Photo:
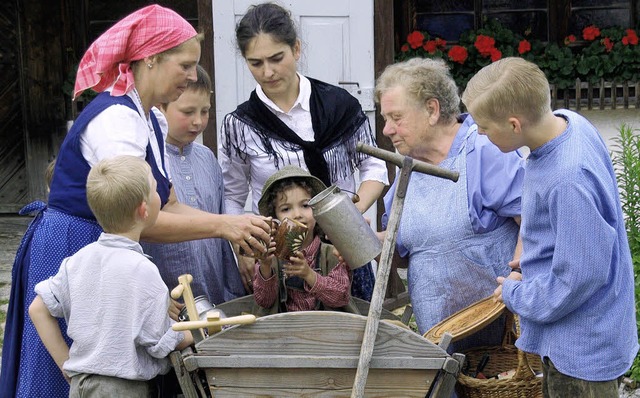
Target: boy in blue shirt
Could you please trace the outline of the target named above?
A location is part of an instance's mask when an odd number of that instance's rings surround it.
[[[595,127],[579,114],[568,110],[551,111],[549,84],[543,72],[534,64],[519,58],[506,58],[482,68],[469,82],[461,99],[484,134],[505,153],[527,145],[531,151],[527,161],[522,198],[522,217],[521,232],[523,252],[520,260],[521,278],[512,279],[498,278],[499,285],[493,296],[520,317],[522,334],[515,344],[523,351],[539,354],[543,361],[543,393],[545,397],[618,397],[619,378],[629,369],[638,350],[638,341],[634,299],[634,275],[616,180],[608,150]]]

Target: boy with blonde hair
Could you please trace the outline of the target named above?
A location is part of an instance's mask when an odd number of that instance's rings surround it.
[[[29,308],[29,314],[45,346],[71,385],[70,398],[88,395],[128,397],[150,397],[154,389],[149,381],[170,369],[170,365],[166,357],[172,350],[184,348],[193,342],[190,333],[176,332],[171,329],[172,322],[168,316],[169,292],[162,280],[155,265],[145,256],[138,242],[141,232],[155,223],[160,209],[160,200],[151,168],[145,161],[133,156],[119,156],[98,162],[89,173],[86,187],[89,206],[104,231],[96,242],[89,244],[70,257],[64,259],[57,274],[35,286],[37,295]],[[73,342],[69,348],[62,336],[57,318],[65,318],[68,326],[67,332]]]
[[[179,202],[186,203],[195,208],[214,214],[225,214],[224,186],[221,168],[214,154],[210,149],[195,141],[208,125],[211,106],[212,82],[204,67],[197,65],[197,80],[189,83],[185,91],[176,101],[160,105],[159,109],[164,115],[168,124],[168,133],[165,144],[165,159],[167,167],[170,171],[172,184]],[[187,273],[194,277],[191,286],[194,296],[204,295],[212,303],[216,305],[245,295],[245,288],[229,242],[220,238],[208,238],[174,243],[156,243],[142,242],[144,252],[152,256],[166,285],[172,289],[180,275]]]
[[[544,73],[534,64],[519,58],[506,58],[482,68],[469,82],[462,99],[483,134],[505,153],[527,145],[531,151],[526,166],[522,200],[522,217],[521,232],[523,251],[520,261],[522,275],[513,279],[497,278],[499,285],[494,294],[496,300],[504,302],[508,309],[519,315],[522,333],[516,344],[521,350],[541,355],[543,362],[543,393],[545,397],[618,397],[619,378],[629,369],[638,350],[638,342],[634,298],[634,275],[616,180],[608,150],[595,127],[579,114],[568,110],[552,111],[550,104],[550,88]]]

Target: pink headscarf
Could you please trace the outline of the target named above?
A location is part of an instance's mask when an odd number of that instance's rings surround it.
[[[79,63],[74,90],[74,99],[86,89],[91,88],[97,92],[101,92],[116,83],[111,93],[114,97],[124,95],[134,87],[134,78],[130,63],[165,51],[181,44],[197,35],[196,30],[183,18],[173,10],[156,5],[150,5],[132,13],[111,27],[92,43]]]

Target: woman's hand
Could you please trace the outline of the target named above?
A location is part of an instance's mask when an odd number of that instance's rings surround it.
[[[171,319],[177,322],[179,321],[178,317],[179,317],[180,312],[185,305],[176,301],[177,300],[170,299],[170,304],[168,309],[168,313]]]
[[[223,215],[225,226],[221,228],[221,233],[222,237],[237,245],[246,253],[258,252],[259,253],[266,253],[267,249],[263,242],[270,242],[270,237],[271,227],[270,218],[254,215],[247,214],[243,215]]]
[[[255,258],[239,255],[237,257],[238,266],[242,281],[246,292],[250,294],[253,293],[253,287],[252,283],[255,270]]]

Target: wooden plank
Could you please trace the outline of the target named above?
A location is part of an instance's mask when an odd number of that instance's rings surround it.
[[[233,355],[223,356],[195,354],[185,357],[183,361],[187,370],[192,371],[198,368],[204,369],[211,368],[271,368],[288,369],[292,371],[311,368],[326,369],[349,369],[355,371],[358,361],[358,356],[328,356],[290,355]],[[372,357],[370,368],[383,369],[407,369],[438,370],[443,368],[446,358],[387,357]]]
[[[623,105],[624,109],[628,109],[629,107],[629,82],[627,81],[626,80],[623,84]]]
[[[232,327],[206,339],[196,345],[196,351],[200,354],[219,356],[228,355],[253,355],[276,356],[285,354],[294,356],[299,355],[325,357],[359,356],[366,320],[364,316],[332,311],[309,311],[278,314],[258,318],[254,324]],[[425,338],[405,328],[384,322],[380,324],[373,355],[377,357],[399,357],[442,358],[447,356],[446,352]]]
[[[349,397],[354,377],[354,369],[302,369],[293,373],[278,369],[260,368],[248,369],[209,369],[205,371],[213,397],[236,397],[259,396],[282,397]],[[367,397],[425,397],[428,390],[436,375],[435,371],[409,370],[386,370],[372,369],[370,378],[367,384],[366,393]]]
[[[577,78],[575,82],[575,88],[576,94],[575,92],[576,105],[576,109],[578,112],[581,108],[581,92],[582,88],[581,84],[580,79]]]

